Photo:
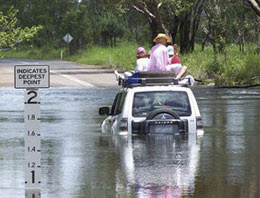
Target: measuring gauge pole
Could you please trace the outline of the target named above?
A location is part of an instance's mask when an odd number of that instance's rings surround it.
[[[41,144],[40,121],[40,100],[39,91],[36,89],[26,89],[25,93],[24,110],[25,132],[24,138],[25,146],[25,160],[26,164],[25,173],[25,184],[26,188],[31,189],[41,189]]]
[[[25,131],[24,135],[25,155],[25,198],[41,198],[41,188],[42,184],[41,171],[41,143],[40,120],[41,119],[40,112],[40,97],[39,88],[50,88],[50,69],[48,65],[16,65],[14,68],[15,88],[20,89],[25,89],[24,106],[24,113]]]

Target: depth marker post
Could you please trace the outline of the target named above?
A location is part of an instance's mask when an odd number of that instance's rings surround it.
[[[41,144],[40,121],[40,96],[38,88],[50,88],[50,67],[47,65],[17,65],[14,67],[15,83],[15,88],[20,89],[25,89],[24,106],[24,113],[25,131],[24,135],[25,149],[25,198],[41,198],[41,183],[42,185],[41,176]]]
[[[24,139],[25,145],[25,160],[26,164],[25,173],[25,187],[29,189],[41,189],[41,144],[40,121],[40,98],[38,89],[34,89],[30,88],[31,89],[26,89],[25,94],[24,111],[25,133]]]

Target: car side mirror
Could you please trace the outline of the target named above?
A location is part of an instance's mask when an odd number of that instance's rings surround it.
[[[99,115],[110,115],[110,111],[109,107],[103,107],[99,108]]]

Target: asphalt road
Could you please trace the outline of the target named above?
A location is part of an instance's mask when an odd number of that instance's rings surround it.
[[[108,69],[102,69],[101,67],[90,65],[82,65],[70,62],[65,61],[53,60],[40,60],[18,59],[5,59],[0,61],[0,87],[14,87],[14,65],[49,65],[51,73],[50,79],[51,87],[56,86],[76,86],[93,87],[97,86],[98,87],[109,87],[116,86],[117,84],[115,77],[112,70]]]

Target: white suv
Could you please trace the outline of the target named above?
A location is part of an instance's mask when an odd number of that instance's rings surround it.
[[[102,107],[98,110],[100,115],[110,115],[102,122],[102,132],[110,132],[118,134],[125,134],[129,135],[136,134],[179,134],[183,133],[185,134],[203,132],[203,127],[201,117],[196,100],[192,92],[189,88],[179,85],[175,85],[171,83],[166,84],[157,82],[152,85],[143,83],[123,86],[116,96],[112,106],[111,110],[107,107]]]

